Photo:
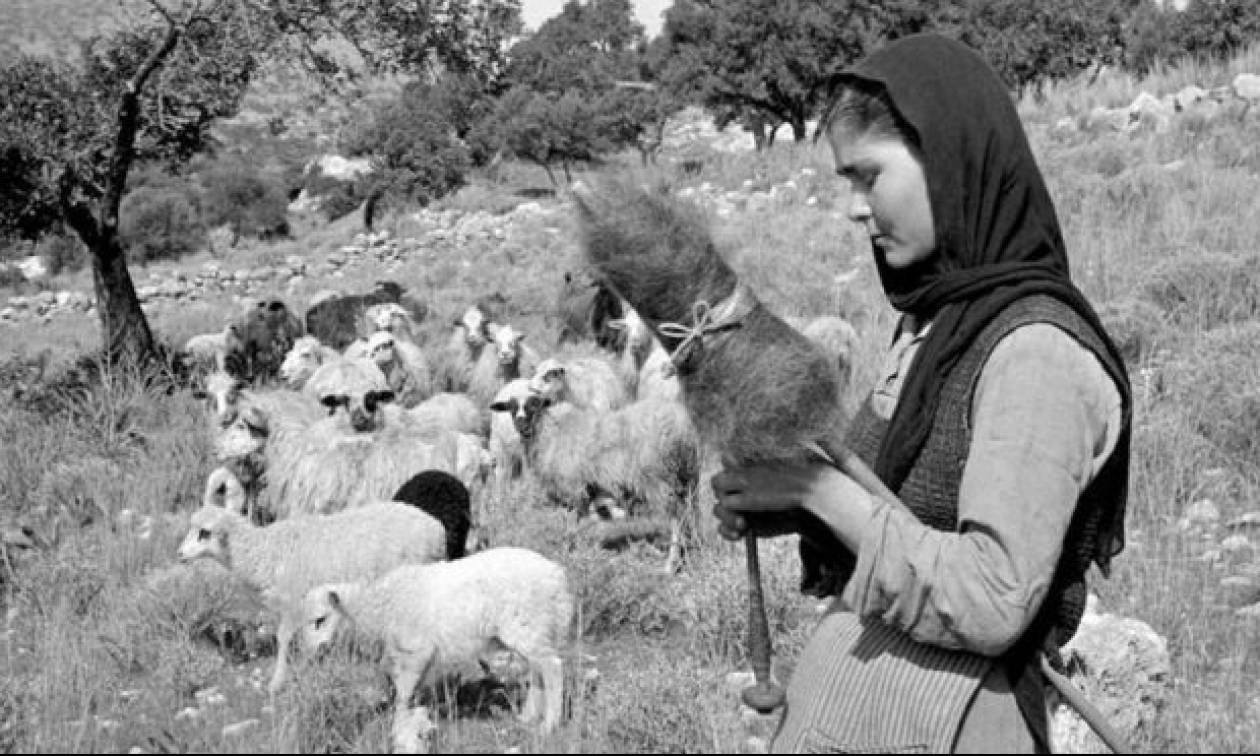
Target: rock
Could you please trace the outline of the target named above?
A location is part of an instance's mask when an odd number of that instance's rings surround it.
[[[1099,612],[1097,597],[1090,595],[1086,613],[1076,634],[1062,650],[1072,680],[1112,726],[1130,742],[1140,730],[1150,727],[1169,698],[1171,690],[1171,662],[1166,640],[1145,623],[1136,619]],[[1055,706],[1051,726],[1052,751],[1062,753],[1105,753],[1105,747],[1084,721],[1066,703],[1060,702]]]
[[[1234,79],[1232,83],[1232,89],[1235,96],[1247,101],[1250,105],[1260,102],[1260,75],[1249,73],[1240,73]]]
[[[1226,528],[1232,530],[1243,530],[1260,529],[1260,512],[1252,511],[1230,520],[1226,524]]]
[[[371,161],[367,158],[348,159],[334,154],[325,154],[311,161],[306,167],[307,172],[317,167],[322,175],[341,181],[353,181],[358,177],[372,172]]]
[[[1225,552],[1237,558],[1245,558],[1254,552],[1254,546],[1246,536],[1241,534],[1234,534],[1227,537],[1221,541],[1221,549]]]
[[[1169,128],[1174,110],[1172,103],[1155,97],[1148,92],[1142,91],[1127,108],[1129,119],[1128,130],[1132,130],[1148,124],[1158,133],[1162,133]]]
[[[26,280],[31,281],[41,280],[47,278],[49,274],[46,262],[41,256],[35,255],[30,255],[22,258],[15,263],[16,267]]]
[[[197,707],[186,707],[175,714],[174,719],[176,721],[194,721],[200,718],[201,712]]]
[[[1200,499],[1190,504],[1185,511],[1183,517],[1190,527],[1214,527],[1221,519],[1220,511],[1211,499]]]
[[[5,307],[0,310],[0,320],[8,321],[16,318],[18,311],[12,307]]]
[[[1189,85],[1177,92],[1173,97],[1174,106],[1177,111],[1183,111],[1207,99],[1209,95],[1208,91],[1193,85]]]

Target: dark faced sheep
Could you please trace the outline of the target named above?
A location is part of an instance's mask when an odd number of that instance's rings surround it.
[[[392,281],[377,282],[373,291],[363,294],[342,296],[323,300],[309,308],[306,314],[306,331],[325,344],[341,352],[360,336],[367,309],[373,305],[389,303],[404,304],[411,299],[405,296],[403,287]],[[413,307],[410,313],[415,322],[423,320],[425,312],[415,312]]]
[[[304,334],[302,322],[283,301],[276,299],[267,299],[248,306],[238,318],[230,324],[228,330],[234,337],[226,339],[224,364],[227,372],[246,381],[253,382],[265,381],[277,378],[286,355],[297,339]]]
[[[618,352],[622,349],[624,338],[621,332],[610,326],[610,322],[624,316],[620,301],[602,281],[585,272],[574,274],[566,271],[557,301],[556,310],[560,323],[559,343],[593,340],[602,348]]]

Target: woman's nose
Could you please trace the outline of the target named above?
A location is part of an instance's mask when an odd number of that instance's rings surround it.
[[[848,216],[850,220],[856,223],[863,224],[867,222],[872,216],[868,198],[865,192],[853,191],[851,195],[848,210]]]

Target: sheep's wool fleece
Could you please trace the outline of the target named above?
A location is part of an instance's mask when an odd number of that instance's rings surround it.
[[[456,475],[458,459],[457,442],[452,433],[420,430],[395,422],[378,431],[359,433],[347,432],[335,416],[314,424],[307,432],[291,437],[281,460],[269,453],[268,485],[264,492],[272,511],[281,516],[289,512],[310,514],[334,512],[349,507],[356,507],[373,500],[385,500],[413,475],[432,468]]]
[[[399,565],[427,563],[446,558],[446,535],[444,527],[432,516],[411,506],[395,502],[379,501],[332,515],[295,517],[264,527],[251,526],[239,516],[214,508],[203,508],[193,515],[192,528],[229,529],[228,544],[232,569],[261,590],[296,601],[309,589],[324,583],[371,579]]]

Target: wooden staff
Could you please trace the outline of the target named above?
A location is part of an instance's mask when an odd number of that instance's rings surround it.
[[[750,532],[744,535],[749,584],[749,619],[747,637],[748,650],[756,684],[743,689],[740,697],[744,703],[762,714],[769,714],[782,705],[785,699],[785,693],[782,687],[774,683],[770,678],[771,664],[771,647],[768,622],[761,583],[758,549],[755,535]]]

